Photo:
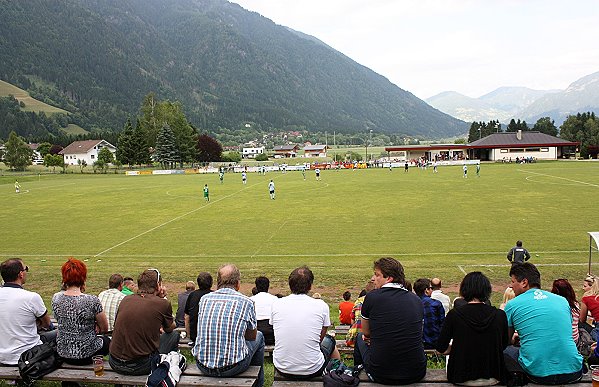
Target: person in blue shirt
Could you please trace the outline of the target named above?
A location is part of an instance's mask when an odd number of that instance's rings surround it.
[[[516,297],[506,304],[505,311],[508,322],[508,333],[510,338],[514,338],[514,332],[517,331],[520,346],[509,345],[505,350],[506,365],[516,363],[533,383],[554,385],[572,383],[580,380],[582,376],[583,360],[572,337],[572,317],[568,302],[565,298],[547,291],[540,289],[541,283],[540,273],[533,264],[526,262],[513,265],[510,271],[511,285]]]
[[[424,310],[423,331],[422,338],[425,349],[434,349],[445,319],[445,312],[442,303],[439,301],[431,298],[432,290],[431,280],[426,278],[421,278],[416,280],[413,286],[417,296],[419,296],[422,302]]]

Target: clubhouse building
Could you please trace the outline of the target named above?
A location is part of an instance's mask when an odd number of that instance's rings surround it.
[[[476,159],[484,161],[506,161],[525,158],[530,158],[546,160],[556,160],[560,158],[567,158],[575,154],[580,143],[566,141],[560,138],[536,131],[520,131],[516,132],[509,132],[495,133],[468,144],[434,144],[423,146],[396,146],[384,148],[393,159],[392,154],[400,154],[407,160],[423,158],[427,160],[455,160]]]

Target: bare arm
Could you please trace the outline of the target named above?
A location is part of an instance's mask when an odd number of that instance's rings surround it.
[[[187,337],[190,337],[190,316],[187,314],[184,315],[185,326],[185,330]]]
[[[101,312],[97,314],[96,315],[95,319],[98,327],[98,333],[106,333],[108,330],[108,319],[105,313],[106,312]]]
[[[580,303],[579,321],[583,323],[586,323],[588,316],[588,309],[587,305],[583,302]]]
[[[368,338],[369,340],[370,336],[370,333],[369,320],[362,317],[361,323],[361,327],[363,335],[365,339]]]
[[[42,317],[37,318],[38,323],[41,328],[48,328],[51,324],[51,319],[49,313],[46,312]]]
[[[326,335],[328,328],[329,327],[322,327],[320,337],[320,342],[322,342],[322,341]]]

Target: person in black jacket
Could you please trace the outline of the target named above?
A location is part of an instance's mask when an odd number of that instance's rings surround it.
[[[507,318],[504,311],[485,304],[491,294],[491,284],[488,278],[480,272],[471,272],[465,276],[460,286],[460,294],[468,304],[449,311],[436,344],[436,350],[444,354],[450,354],[447,369],[448,382],[459,384],[467,382],[477,381],[478,385],[493,385],[506,381],[503,351],[509,344]]]
[[[510,250],[507,255],[507,259],[514,264],[515,263],[524,263],[522,262],[527,261],[530,259],[530,255],[527,249],[523,248],[522,245],[523,244],[521,240],[518,240],[515,246],[511,249]]]

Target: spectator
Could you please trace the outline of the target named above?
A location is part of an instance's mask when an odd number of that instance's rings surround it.
[[[127,375],[149,375],[153,366],[157,365],[160,358],[159,354],[165,354],[178,349],[179,333],[174,330],[175,326],[171,303],[165,298],[167,293],[159,271],[152,268],[143,271],[138,278],[138,293],[127,296],[122,300],[119,307],[110,351],[109,362],[113,370],[119,373]]]
[[[262,333],[258,331],[255,310],[252,301],[246,296],[239,293],[240,283],[240,273],[236,265],[228,264],[219,268],[217,279],[217,290],[202,297],[199,304],[198,327],[198,333],[192,353],[196,359],[197,366],[204,375],[211,376],[233,376],[244,372],[251,365],[259,365],[260,369],[256,387],[262,387],[264,383],[264,372],[263,368],[264,354],[264,339]]]
[[[414,288],[416,295],[420,297],[424,308],[424,323],[422,338],[425,349],[431,349],[435,348],[436,342],[440,333],[445,317],[445,313],[442,303],[431,298],[432,291],[431,280],[424,278],[422,278],[415,281]]]
[[[569,307],[571,312],[572,320],[572,335],[575,342],[578,343],[579,339],[579,330],[578,326],[580,314],[580,307],[578,302],[576,298],[576,293],[567,279],[557,279],[553,281],[551,292],[555,294],[559,295],[565,298],[568,302]]]
[[[436,345],[436,350],[449,356],[447,368],[447,377],[449,382],[462,385],[494,385],[505,381],[505,367],[503,353],[509,342],[506,316],[504,312],[484,303],[490,296],[492,290],[490,280],[480,272],[471,272],[466,275],[460,285],[460,294],[468,304],[461,307],[451,310],[446,318]]]
[[[443,306],[445,315],[448,313],[451,308],[451,301],[449,296],[445,295],[441,289],[442,285],[440,278],[433,278],[431,281],[432,291],[431,298],[440,302]]]
[[[100,334],[108,331],[108,320],[106,315],[103,311],[102,304],[97,296],[83,293],[87,274],[87,266],[81,261],[70,257],[61,267],[62,281],[66,288],[64,292],[56,295],[52,303],[53,312],[59,326],[57,338],[57,352],[65,362],[76,365],[92,364],[92,357],[98,355],[107,355],[110,343],[110,337],[103,335],[97,337],[96,328]]]
[[[361,326],[361,310],[366,294],[367,294],[374,289],[374,284],[372,281],[368,281],[364,290],[363,289],[358,298],[355,302],[350,315],[352,324],[351,325],[346,336],[346,345],[354,348],[356,337],[362,333]]]
[[[211,292],[211,288],[213,283],[213,279],[209,272],[200,272],[197,277],[198,289],[192,292],[187,299],[185,307],[185,323],[187,336],[194,345],[197,336],[198,324],[197,325],[200,299],[205,295]]]
[[[578,381],[582,376],[582,357],[578,352],[575,344],[572,339],[571,314],[567,300],[562,297],[540,289],[541,283],[540,273],[533,264],[526,262],[513,265],[510,271],[511,285],[516,297],[507,304],[505,312],[507,316],[509,337],[513,337],[514,330],[518,332],[521,347],[508,346],[504,352],[508,371],[524,371],[528,377],[533,383],[542,384],[566,384]]]
[[[423,315],[422,303],[416,295],[407,291],[403,285],[405,280],[404,270],[400,262],[392,258],[385,257],[374,262],[374,274],[372,278],[375,289],[366,295],[361,311],[362,315],[362,335],[358,335],[354,352],[354,367],[362,365],[373,382],[387,384],[404,384],[415,383],[421,380],[426,374],[426,359],[422,343]]]
[[[339,318],[340,324],[346,325],[350,325],[352,323],[351,318],[351,312],[354,306],[354,303],[350,301],[351,297],[351,293],[348,291],[343,292],[343,299],[344,301],[340,303],[338,308],[339,310]]]
[[[122,293],[126,295],[131,295],[136,293],[137,291],[135,283],[132,277],[125,277],[123,282]]]
[[[516,242],[516,246],[511,249],[510,250],[507,255],[507,258],[512,264],[517,263],[522,263],[530,259],[530,255],[527,249],[523,248],[523,243],[520,239]]]
[[[327,328],[331,325],[328,305],[322,300],[309,297],[308,293],[311,289],[314,279],[312,271],[306,265],[293,270],[289,276],[288,282],[292,295],[276,300],[272,306],[271,322],[275,333],[275,347],[273,353],[273,362],[276,369],[286,378],[297,380],[306,380],[317,376],[321,376],[330,358],[340,359],[340,355],[336,347],[336,342],[333,337],[326,335]]]
[[[47,340],[38,335],[37,324],[44,328],[48,328],[51,324],[50,317],[40,295],[24,289],[23,286],[26,282],[29,269],[21,259],[13,258],[0,263],[0,271],[4,284],[0,289],[0,364],[9,365],[17,365],[21,353]]]
[[[126,295],[122,293],[123,285],[123,276],[119,274],[112,274],[109,279],[109,289],[101,292],[98,297],[101,303],[103,309],[108,319],[108,331],[112,332],[114,328],[114,324],[118,308],[122,300]]]
[[[585,291],[581,301],[580,312],[580,322],[585,323],[587,322],[588,314],[590,313],[593,319],[593,324],[594,326],[590,333],[593,340],[597,341],[598,337],[599,317],[599,278],[593,275],[588,275],[583,282],[583,288]]]
[[[265,345],[274,345],[275,341],[273,328],[269,321],[271,313],[271,308],[274,301],[278,298],[268,292],[269,288],[269,278],[262,276],[258,276],[255,281],[255,288],[257,293],[250,298],[254,303],[256,314],[257,324],[257,328],[264,336]]]
[[[515,296],[513,289],[510,287],[508,287],[504,292],[503,298],[499,308],[502,310],[505,310],[505,305],[506,307],[507,302],[514,298]]]
[[[176,328],[185,327],[185,321],[184,316],[186,303],[189,296],[195,289],[195,285],[193,281],[187,281],[185,291],[178,294],[178,306],[175,318]]]

